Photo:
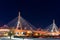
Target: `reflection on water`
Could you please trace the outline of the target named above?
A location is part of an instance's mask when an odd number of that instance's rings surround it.
[[[29,39],[25,38],[26,39],[20,38],[12,38],[11,40],[60,40],[60,39],[55,39],[57,38],[53,39],[55,38],[27,38]],[[0,40],[10,40],[9,38],[0,38]]]

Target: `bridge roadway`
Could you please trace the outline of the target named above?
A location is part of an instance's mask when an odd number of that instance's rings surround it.
[[[35,38],[44,37],[55,37],[53,38],[57,37],[55,38],[60,38],[60,32],[56,33],[57,32],[52,32],[51,34],[51,32],[40,30],[42,31],[37,31],[25,30],[17,30],[17,29],[14,31],[15,35],[16,36],[21,36],[32,37],[37,37]],[[16,35],[16,33],[17,33],[17,34]]]
[[[22,30],[14,29],[10,31],[13,32],[14,32],[14,36],[18,36],[29,37],[34,37],[38,38],[43,37],[55,37],[60,38],[60,32],[56,33],[54,32],[52,33],[47,31],[41,30],[42,31],[30,30]],[[0,31],[0,35],[6,36],[4,35],[8,36],[7,33],[8,35],[8,30],[10,29],[6,30],[4,28],[3,32],[1,29]]]

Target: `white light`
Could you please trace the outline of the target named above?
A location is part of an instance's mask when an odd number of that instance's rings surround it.
[[[0,29],[0,31],[11,31],[8,29]]]
[[[32,39],[23,39],[26,40],[34,40]]]

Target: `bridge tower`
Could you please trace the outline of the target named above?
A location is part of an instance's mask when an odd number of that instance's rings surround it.
[[[51,32],[58,32],[58,28],[55,23],[55,20],[53,20],[53,22],[52,26],[53,24]]]
[[[21,29],[22,30],[21,20],[20,17],[21,19],[20,13],[20,11],[18,17],[17,29]]]

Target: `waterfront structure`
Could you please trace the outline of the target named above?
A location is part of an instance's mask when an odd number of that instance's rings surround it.
[[[48,30],[47,29],[45,30],[43,29],[39,30],[38,28],[38,30],[33,26],[25,20],[20,16],[20,11],[17,19],[16,19],[11,22],[7,25],[9,26],[5,25],[3,26],[5,27],[0,27],[0,37],[5,36],[9,36],[11,32],[11,35],[12,33],[14,37],[32,37],[36,38],[45,37],[57,37],[55,38],[59,37],[60,39],[60,35],[59,28],[56,26],[55,21],[54,19],[53,22],[50,26]],[[16,20],[16,24],[15,21],[15,20]],[[14,23],[12,23],[13,21]]]
[[[8,31],[9,33],[10,29],[7,25],[3,25],[5,26],[0,27],[0,37],[7,36],[8,36]]]

